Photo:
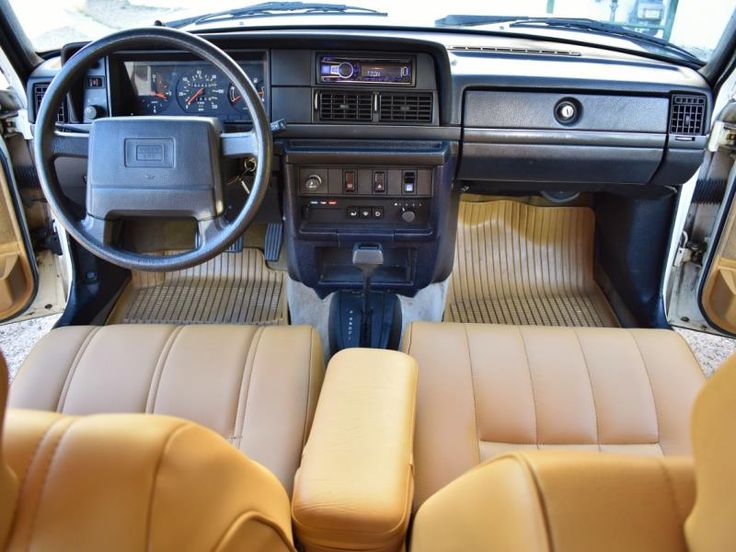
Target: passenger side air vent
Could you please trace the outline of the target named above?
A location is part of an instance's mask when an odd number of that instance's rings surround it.
[[[318,95],[318,112],[320,121],[357,122],[372,122],[372,100],[373,96],[372,92],[321,91]]]
[[[669,133],[674,134],[697,135],[703,134],[706,109],[706,98],[702,95],[687,95],[679,94],[672,97],[670,114]]]
[[[566,56],[580,57],[581,53],[577,51],[550,49],[522,48],[506,47],[468,46],[454,46],[447,49],[455,52],[482,53],[518,54],[533,55]]]
[[[433,114],[433,99],[431,94],[382,93],[379,97],[379,122],[410,123],[431,123]]]
[[[50,83],[46,82],[33,83],[33,89],[34,120],[39,111],[41,103]],[[62,122],[67,122],[65,102],[61,102],[57,115],[57,122],[64,123]]]

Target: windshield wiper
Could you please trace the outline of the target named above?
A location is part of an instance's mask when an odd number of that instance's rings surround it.
[[[613,36],[630,40],[641,45],[649,45],[674,54],[688,62],[700,66],[705,65],[702,60],[688,51],[660,38],[634,31],[613,23],[602,22],[585,18],[545,18],[526,16],[486,16],[464,15],[450,15],[434,22],[438,26],[477,26],[482,25],[505,24],[510,28],[545,28],[587,32],[600,35]]]
[[[172,21],[164,23],[168,27],[178,28],[193,25],[222,21],[252,18],[297,15],[354,15],[387,16],[387,13],[363,7],[340,4],[294,2],[266,2],[239,8],[210,13]]]

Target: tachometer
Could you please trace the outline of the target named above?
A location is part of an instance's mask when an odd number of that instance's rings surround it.
[[[220,76],[211,70],[197,68],[183,75],[179,80],[176,91],[177,99],[181,108],[185,111],[191,113],[213,113],[219,110],[221,99],[224,99],[226,92]]]

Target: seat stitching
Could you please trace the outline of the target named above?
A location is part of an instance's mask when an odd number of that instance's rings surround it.
[[[526,467],[534,485],[535,493],[538,499],[546,531],[546,539],[549,551],[552,552],[554,550],[554,546],[551,523],[549,518],[549,514],[547,504],[545,500],[545,496],[540,483],[537,472],[527,458],[523,455],[513,455],[509,457],[516,459]]]
[[[677,498],[677,494],[675,491],[674,484],[662,458],[656,458],[657,464],[664,475],[667,485],[666,485],[673,505],[678,516],[687,517],[687,509],[683,509]],[[685,513],[683,516],[683,511]]]
[[[156,363],[149,388],[149,392],[146,403],[146,413],[154,413],[155,409],[164,368],[175,342],[183,330],[184,326],[177,326],[171,332],[159,354],[159,357]]]
[[[146,536],[145,541],[147,549],[150,549],[150,544],[152,528],[152,524],[153,502],[154,502],[157,480],[166,450],[174,437],[182,431],[194,426],[191,422],[181,421],[165,439],[161,447],[152,476],[150,493],[149,495],[147,516],[146,523]]]
[[[475,382],[473,367],[473,363],[470,345],[470,342],[467,330],[467,325],[462,325],[462,326],[466,344],[466,349],[468,357],[468,361],[470,374],[470,382],[473,399],[475,428],[478,463],[481,463],[481,456],[480,443],[481,439],[480,432],[480,425],[478,422],[478,409],[476,397]]]
[[[528,354],[526,340],[520,327],[516,327],[522,346],[529,376],[530,386],[534,409],[535,429],[535,444],[537,449],[540,449],[539,436],[538,411],[536,397],[534,381],[530,362]]]
[[[292,551],[296,550],[289,538],[282,528],[272,519],[259,512],[245,511],[237,515],[227,527],[213,548],[214,551],[221,550],[225,540],[228,535],[237,524],[248,520],[255,521],[270,528],[280,539],[288,550]]]
[[[587,378],[589,383],[593,405],[593,412],[596,425],[596,442],[598,451],[601,451],[600,428],[597,404],[588,362],[587,356],[584,349],[577,330],[571,330],[575,336],[583,358],[585,366]]]
[[[97,334],[100,331],[101,327],[94,327],[86,337],[72,362],[60,394],[56,410],[59,412],[63,412],[71,383],[77,369],[78,365],[92,340]]]
[[[647,377],[647,380],[649,384],[652,397],[652,403],[654,408],[657,427],[657,444],[659,445],[660,451],[664,454],[661,444],[660,425],[660,417],[653,385],[647,364],[642,351],[636,338],[630,329],[625,329],[634,343],[644,366],[644,371]]]
[[[38,493],[38,496],[29,526],[30,528],[29,537],[34,534],[34,529],[37,522],[40,506],[48,480],[50,469],[54,461],[60,445],[62,441],[68,434],[69,429],[79,420],[77,419],[64,418],[54,423],[52,427],[56,426],[58,422],[70,421],[65,427],[63,427],[59,436],[50,453],[49,459],[44,468],[43,476],[41,486]],[[30,548],[30,541],[27,546]],[[29,469],[30,472],[30,464]]]
[[[243,369],[243,377],[241,383],[241,391],[238,398],[238,403],[236,411],[236,424],[232,442],[241,450],[243,440],[245,432],[245,419],[250,390],[254,371],[257,352],[265,327],[258,327],[252,338]],[[248,373],[248,379],[246,384],[245,379],[246,370]],[[251,370],[247,370],[249,366]],[[245,383],[245,388],[242,387]]]
[[[22,491],[24,484],[25,486],[26,479],[31,470],[30,469],[35,461],[42,444],[47,438],[52,429],[60,422],[66,418],[59,418],[56,420],[54,420],[44,432],[43,434],[36,444],[30,460],[26,469],[20,479],[18,488]],[[20,492],[19,496],[24,493]]]
[[[236,405],[235,418],[233,421],[232,434],[229,439],[234,445],[237,438],[236,434],[238,433],[238,421],[241,409],[242,393],[242,389],[244,382],[249,360],[253,346],[253,342],[256,336],[257,332],[254,331],[250,338],[244,357],[245,357],[244,363],[241,372],[241,376],[239,384],[237,388],[239,391]]]
[[[307,423],[309,418],[309,414],[311,399],[311,391],[312,373],[313,365],[312,367],[313,337],[314,330],[310,328],[309,335],[308,377],[307,386],[307,399],[305,405],[305,410],[303,427],[302,448],[306,444],[307,438]]]

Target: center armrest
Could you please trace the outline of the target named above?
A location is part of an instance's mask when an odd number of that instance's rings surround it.
[[[302,456],[302,463],[296,475],[292,506],[292,515],[297,535],[307,551],[326,550],[357,550],[394,551],[400,549],[403,543],[413,500],[413,445],[417,376],[416,361],[408,355],[394,351],[370,349],[347,349],[335,355],[329,364],[317,407],[310,435]]]

